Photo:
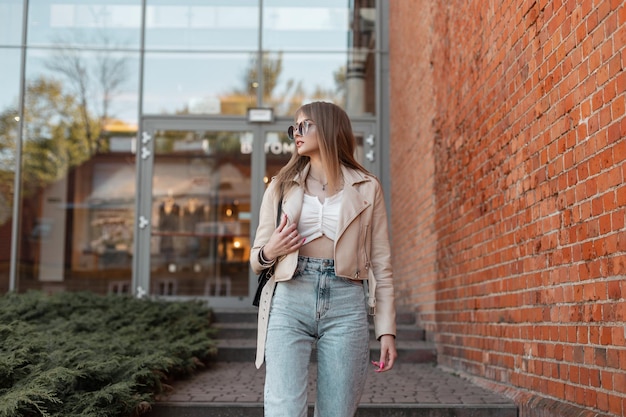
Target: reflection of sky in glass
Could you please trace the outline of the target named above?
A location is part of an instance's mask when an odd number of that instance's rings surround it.
[[[341,67],[346,65],[347,54],[343,53],[283,53],[283,74],[272,97],[280,99],[275,109],[278,115],[290,114],[289,103],[288,102],[295,92],[293,88],[289,89],[288,85],[301,83],[304,93],[303,102],[319,99],[336,102],[334,103],[341,105],[342,96],[336,95],[337,86],[333,76]],[[327,93],[322,97],[312,96],[321,89]]]
[[[97,58],[108,57],[112,59],[123,58],[126,66],[122,83],[113,93],[109,105],[109,117],[118,118],[126,122],[136,124],[138,119],[137,115],[138,107],[138,53],[105,52],[103,56],[103,52],[76,51],[77,56],[86,67],[90,75],[87,82],[89,105],[90,111],[95,115],[102,115],[102,91],[95,75],[95,69],[98,64]],[[62,81],[64,86],[64,93],[73,93],[72,83],[62,74],[48,68],[46,64],[59,59],[54,50],[47,50],[29,49],[27,56],[27,65],[26,82],[31,82],[41,76]]]
[[[28,45],[51,45],[66,44],[86,46],[139,48],[140,42],[141,20],[141,0],[127,1],[123,4],[92,3],[87,1],[74,4],[69,1],[49,0],[31,1],[29,9],[28,22]]]
[[[63,28],[139,28],[141,20],[141,5],[107,5],[103,4],[97,5],[65,4],[54,4],[50,6],[50,26],[52,29]]]
[[[162,6],[148,6],[146,13],[146,49],[171,48],[185,48],[213,50],[255,50],[258,45],[258,7],[244,6],[201,6],[166,5]]]
[[[0,0],[0,45],[21,45],[22,27],[22,13],[23,9],[22,0]]]
[[[258,42],[258,6],[199,6],[171,5],[149,5],[146,10],[146,48],[169,48],[173,47],[202,48],[213,50],[256,49]],[[123,44],[127,47],[138,47],[141,22],[141,7],[139,3],[131,4],[71,4],[61,3],[45,4],[33,2],[29,11],[29,44],[34,45],[56,44],[61,41],[75,45],[102,45],[102,39],[106,38],[109,44]],[[314,6],[302,7],[264,7],[264,48],[279,50],[343,50],[347,48],[349,13],[347,8],[334,5],[327,7]],[[15,7],[3,15],[20,12]],[[78,32],[82,36],[71,36]]]
[[[143,111],[150,114],[167,113],[172,113],[183,110],[194,101],[200,99],[216,99],[220,96],[230,94],[236,89],[243,90],[245,86],[245,71],[249,62],[249,54],[202,54],[162,53],[146,53],[145,63],[144,92],[144,100]]]
[[[144,95],[143,111],[148,114],[175,113],[203,100],[219,102],[219,98],[231,95],[235,91],[246,90],[246,71],[250,63],[250,54],[242,54],[147,53],[145,62]],[[271,96],[277,100],[276,107],[277,115],[289,113],[289,97],[297,93],[294,87],[300,83],[304,91],[304,100],[311,99],[315,91],[322,89],[331,93],[337,91],[333,73],[346,65],[347,53],[326,53],[322,54],[304,53],[286,53],[282,56],[283,71]],[[334,99],[331,94],[323,99]],[[250,97],[253,106],[255,97]]]
[[[172,113],[206,99],[212,100],[246,88],[246,72],[258,45],[258,0],[206,0],[200,1],[148,0],[146,11],[146,49],[146,56],[144,113]],[[294,93],[294,86],[301,85],[305,99],[321,88],[331,99],[336,87],[333,74],[346,65],[350,17],[349,2],[334,0],[264,0],[263,19],[263,49],[283,53],[283,70],[272,96],[278,102],[277,115],[282,113],[280,99]],[[118,0],[110,3],[103,0],[32,0],[30,4],[28,33],[29,45],[59,46],[63,44],[87,48],[102,48],[121,51],[139,50],[141,23],[141,0]],[[0,61],[3,65],[3,75],[0,79],[0,106],[4,107],[16,100],[19,80],[19,50],[0,50]],[[20,45],[22,0],[1,0],[0,5],[0,45],[12,44]],[[138,62],[133,54],[128,54],[132,62],[129,72],[132,80],[114,100],[114,112],[123,119],[136,119],[138,84]],[[36,74],[50,72],[41,64],[46,52],[29,49],[27,68],[30,79]],[[181,49],[198,52],[182,54],[173,52]]]
[[[304,7],[272,7],[268,5],[264,10],[263,48],[273,50],[347,50],[348,29],[348,10],[344,7],[316,7],[312,6]]]
[[[0,76],[0,112],[4,111],[10,106],[16,109],[18,104],[20,65],[20,49],[6,49],[0,48],[0,63],[2,76]]]

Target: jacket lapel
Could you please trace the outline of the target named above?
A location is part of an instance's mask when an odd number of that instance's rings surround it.
[[[283,211],[287,216],[290,223],[297,223],[299,220],[304,198],[304,186],[302,184],[308,173],[310,168],[310,164],[307,164],[301,173],[293,178],[293,182],[298,186],[290,187],[283,199]]]
[[[299,186],[297,187],[292,187],[283,198],[283,211],[287,216],[290,223],[298,223],[300,215],[302,209],[304,188]]]
[[[335,242],[337,242],[347,227],[355,218],[372,204],[372,202],[367,200],[359,191],[358,187],[361,182],[370,181],[370,179],[358,171],[354,171],[342,166],[342,170],[344,179],[344,193],[342,203],[341,215],[338,221],[337,230],[338,233]]]

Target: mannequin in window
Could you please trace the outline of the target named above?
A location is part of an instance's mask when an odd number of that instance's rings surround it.
[[[204,221],[205,210],[204,207],[197,198],[190,198],[187,202],[183,209],[182,220],[182,229],[187,233],[186,238],[186,255],[192,262],[196,262],[198,258],[200,246],[200,238],[196,235],[198,231],[195,226]]]
[[[159,231],[166,233],[161,235],[160,246],[160,251],[166,261],[169,262],[174,259],[174,240],[172,234],[166,234],[179,231],[180,223],[180,208],[173,198],[169,197],[159,205]]]

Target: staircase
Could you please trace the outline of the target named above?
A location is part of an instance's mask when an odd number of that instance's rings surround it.
[[[509,400],[472,384],[468,381],[436,368],[436,350],[432,343],[425,341],[424,331],[417,326],[413,313],[399,313],[397,319],[397,341],[398,359],[393,370],[385,373],[369,375],[365,391],[356,417],[517,417],[517,407]],[[264,369],[256,370],[254,363],[256,348],[256,310],[240,311],[215,311],[215,324],[218,329],[218,354],[215,363],[189,380],[175,382],[171,393],[160,398],[147,417],[262,417]],[[372,334],[370,347],[372,360],[378,360],[380,353],[379,344],[373,337],[373,326],[369,326]],[[316,371],[313,365],[310,369],[309,399],[311,405],[314,400]],[[313,416],[313,406],[309,406],[309,416]]]
[[[254,362],[256,351],[256,330],[257,324],[256,311],[238,311],[234,312],[216,312],[216,325],[219,329],[218,340],[218,351],[217,362]],[[410,363],[436,363],[436,353],[433,344],[424,341],[424,331],[415,325],[414,315],[410,313],[399,313],[397,319],[397,341],[398,361]],[[380,355],[379,343],[374,340],[373,326],[370,326],[371,340],[370,355],[373,360],[378,360]]]

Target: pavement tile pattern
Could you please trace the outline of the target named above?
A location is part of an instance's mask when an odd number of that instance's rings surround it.
[[[430,363],[399,363],[391,371],[379,374],[372,371],[369,375],[361,404],[423,404],[448,406],[461,405],[469,406],[486,404],[507,406],[512,404],[511,400],[499,394],[484,389],[463,378],[441,369]],[[263,400],[264,369],[257,370],[251,362],[218,362],[212,364],[189,379],[176,381],[172,385],[172,390],[158,398],[158,402],[173,404],[183,404],[234,403],[240,404],[251,403],[260,404]],[[313,365],[309,372],[309,400],[312,404],[314,398],[316,373]]]

